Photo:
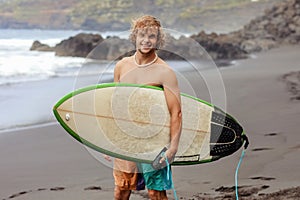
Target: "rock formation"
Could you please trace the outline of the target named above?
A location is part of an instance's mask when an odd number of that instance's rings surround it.
[[[270,49],[282,44],[300,44],[300,0],[287,0],[277,4],[270,9],[265,11],[264,15],[253,20],[242,29],[228,34],[221,34],[200,32],[199,34],[193,35],[189,38],[183,36],[178,39],[168,36],[168,41],[166,47],[158,54],[165,59],[169,59],[195,58],[199,57],[199,53],[192,48],[195,41],[201,45],[210,55],[215,60],[229,60],[246,58],[249,53]],[[128,40],[115,37],[108,38],[104,40],[101,35],[95,34],[86,34],[82,33],[61,42],[53,48],[57,56],[69,56],[88,57],[93,59],[112,60],[123,56],[132,54],[133,46]],[[30,50],[51,50],[45,45],[35,42]]]
[[[277,46],[281,44],[300,44],[300,0],[287,0],[277,4],[270,9],[265,11],[264,15],[253,20],[241,30],[231,34],[238,36],[241,48],[248,52],[248,53],[257,51],[266,50]]]
[[[55,55],[60,56],[84,57],[86,57],[99,43],[103,41],[103,39],[101,35],[97,34],[89,34],[81,33],[79,34],[62,41],[54,47]]]
[[[54,49],[55,48],[48,46],[50,45],[44,44],[43,44],[39,41],[35,40],[37,41],[34,41],[30,49],[32,51],[53,51]]]

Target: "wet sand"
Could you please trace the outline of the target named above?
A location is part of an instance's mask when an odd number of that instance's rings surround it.
[[[292,46],[286,46],[257,54],[254,58],[237,61],[236,66],[220,69],[221,76],[224,82],[224,87],[214,87],[213,93],[222,94],[225,87],[226,103],[222,106],[242,124],[250,140],[250,145],[247,150],[239,172],[239,187],[240,198],[245,199],[299,199],[300,176],[298,172],[300,167],[298,156],[300,147],[299,137],[300,102],[298,98],[299,92],[299,78],[297,74],[300,69],[300,47]],[[75,199],[113,199],[113,183],[112,170],[97,160],[92,153],[72,138],[56,123],[51,123],[16,130],[4,131],[0,132],[0,156],[1,160],[0,171],[0,199],[21,199],[25,200],[44,199]],[[173,167],[174,183],[179,199],[234,199],[234,175],[241,151],[215,162],[200,165],[179,167]],[[131,200],[147,199],[146,191],[134,192]],[[209,69],[201,73],[204,77],[214,79],[216,74]],[[207,91],[205,84],[195,84],[196,79],[191,78],[192,85],[198,85],[197,91]],[[210,101],[212,91],[202,93],[201,98]],[[173,198],[172,191],[168,191],[169,197]]]

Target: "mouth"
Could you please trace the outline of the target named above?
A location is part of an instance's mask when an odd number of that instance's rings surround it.
[[[140,49],[149,50],[153,48],[152,45],[142,45],[141,44]]]
[[[147,54],[153,51],[155,49],[151,46],[140,46],[138,49],[140,53],[145,54]]]

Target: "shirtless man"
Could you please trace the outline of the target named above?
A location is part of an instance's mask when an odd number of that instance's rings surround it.
[[[114,81],[116,82],[142,84],[157,86],[162,87],[163,89],[170,116],[170,136],[171,140],[168,149],[165,154],[169,162],[173,160],[177,151],[181,130],[181,107],[180,94],[177,79],[174,72],[162,59],[157,56],[156,51],[163,43],[163,34],[160,22],[155,17],[146,15],[136,20],[133,24],[130,38],[136,48],[136,53],[132,56],[124,58],[116,64],[114,72]],[[136,163],[131,162],[118,159],[115,159],[114,167],[115,189],[114,195],[116,200],[128,200],[132,190],[136,189],[136,184],[138,180],[137,169]],[[154,170],[149,164],[141,164],[139,169],[141,168],[150,199],[153,200],[167,200],[166,190],[173,188],[172,187],[172,183],[166,178],[167,174],[167,169]]]

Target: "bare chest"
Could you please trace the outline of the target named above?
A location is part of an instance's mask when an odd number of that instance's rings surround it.
[[[126,83],[143,84],[155,86],[161,86],[162,84],[161,75],[159,71],[156,67],[151,66],[149,67],[142,68],[136,67],[126,67],[121,71],[120,78],[120,82]]]

